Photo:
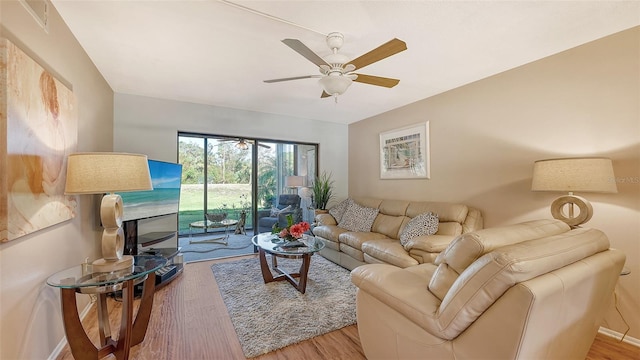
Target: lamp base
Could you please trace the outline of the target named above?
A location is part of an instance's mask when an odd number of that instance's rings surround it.
[[[553,217],[564,222],[570,226],[576,227],[590,220],[593,214],[593,208],[589,201],[582,197],[573,195],[566,195],[558,198],[551,204],[551,212]],[[568,204],[569,208],[570,206],[568,216],[563,211],[563,207]],[[579,213],[574,216],[573,209],[574,204],[579,209]]]
[[[96,259],[92,264],[92,268],[94,273],[105,273],[117,271],[130,268],[133,272],[134,260],[133,256],[129,255],[125,255],[120,259],[116,260]]]

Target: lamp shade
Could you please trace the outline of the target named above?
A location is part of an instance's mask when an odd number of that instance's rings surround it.
[[[532,191],[584,192],[616,193],[617,189],[611,160],[607,158],[564,158],[562,159],[552,159],[536,161],[534,165],[532,187]]]
[[[303,176],[286,176],[285,179],[285,186],[288,187],[303,187],[305,184],[305,177]]]
[[[137,154],[106,152],[94,152],[90,153],[74,153],[68,156],[65,194],[99,194],[109,192],[122,192],[151,190],[153,189],[146,155]]]

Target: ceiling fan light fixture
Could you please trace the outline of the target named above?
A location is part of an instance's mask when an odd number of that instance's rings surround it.
[[[241,150],[248,150],[249,146],[248,145],[244,140],[240,140],[236,145],[237,148]]]
[[[325,92],[330,95],[342,95],[349,87],[352,83],[352,79],[348,77],[340,75],[335,76],[333,75],[322,77],[319,82]]]

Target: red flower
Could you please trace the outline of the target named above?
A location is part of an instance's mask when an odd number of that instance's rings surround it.
[[[309,223],[305,222],[301,222],[291,226],[289,229],[289,233],[294,237],[298,239],[302,237],[304,233],[310,229],[310,227]]]

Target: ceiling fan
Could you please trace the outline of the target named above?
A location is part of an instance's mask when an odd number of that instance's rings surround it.
[[[401,81],[397,79],[354,73],[354,71],[398,53],[407,49],[406,42],[395,38],[351,61],[344,55],[338,52],[344,42],[344,35],[338,32],[332,32],[326,36],[326,44],[332,50],[332,54],[322,58],[297,39],[283,39],[283,43],[319,67],[320,75],[310,75],[268,80],[264,80],[265,83],[271,83],[311,78],[320,78],[319,82],[323,88],[321,98],[335,96],[342,95],[354,81],[367,84],[392,88]]]
[[[242,138],[229,138],[225,139],[219,140],[221,142],[238,142],[234,145],[239,149],[244,150],[246,150],[249,148],[249,144],[255,144],[255,141]],[[258,146],[263,147],[268,149],[272,148],[270,146],[262,144],[263,143],[258,143]]]

